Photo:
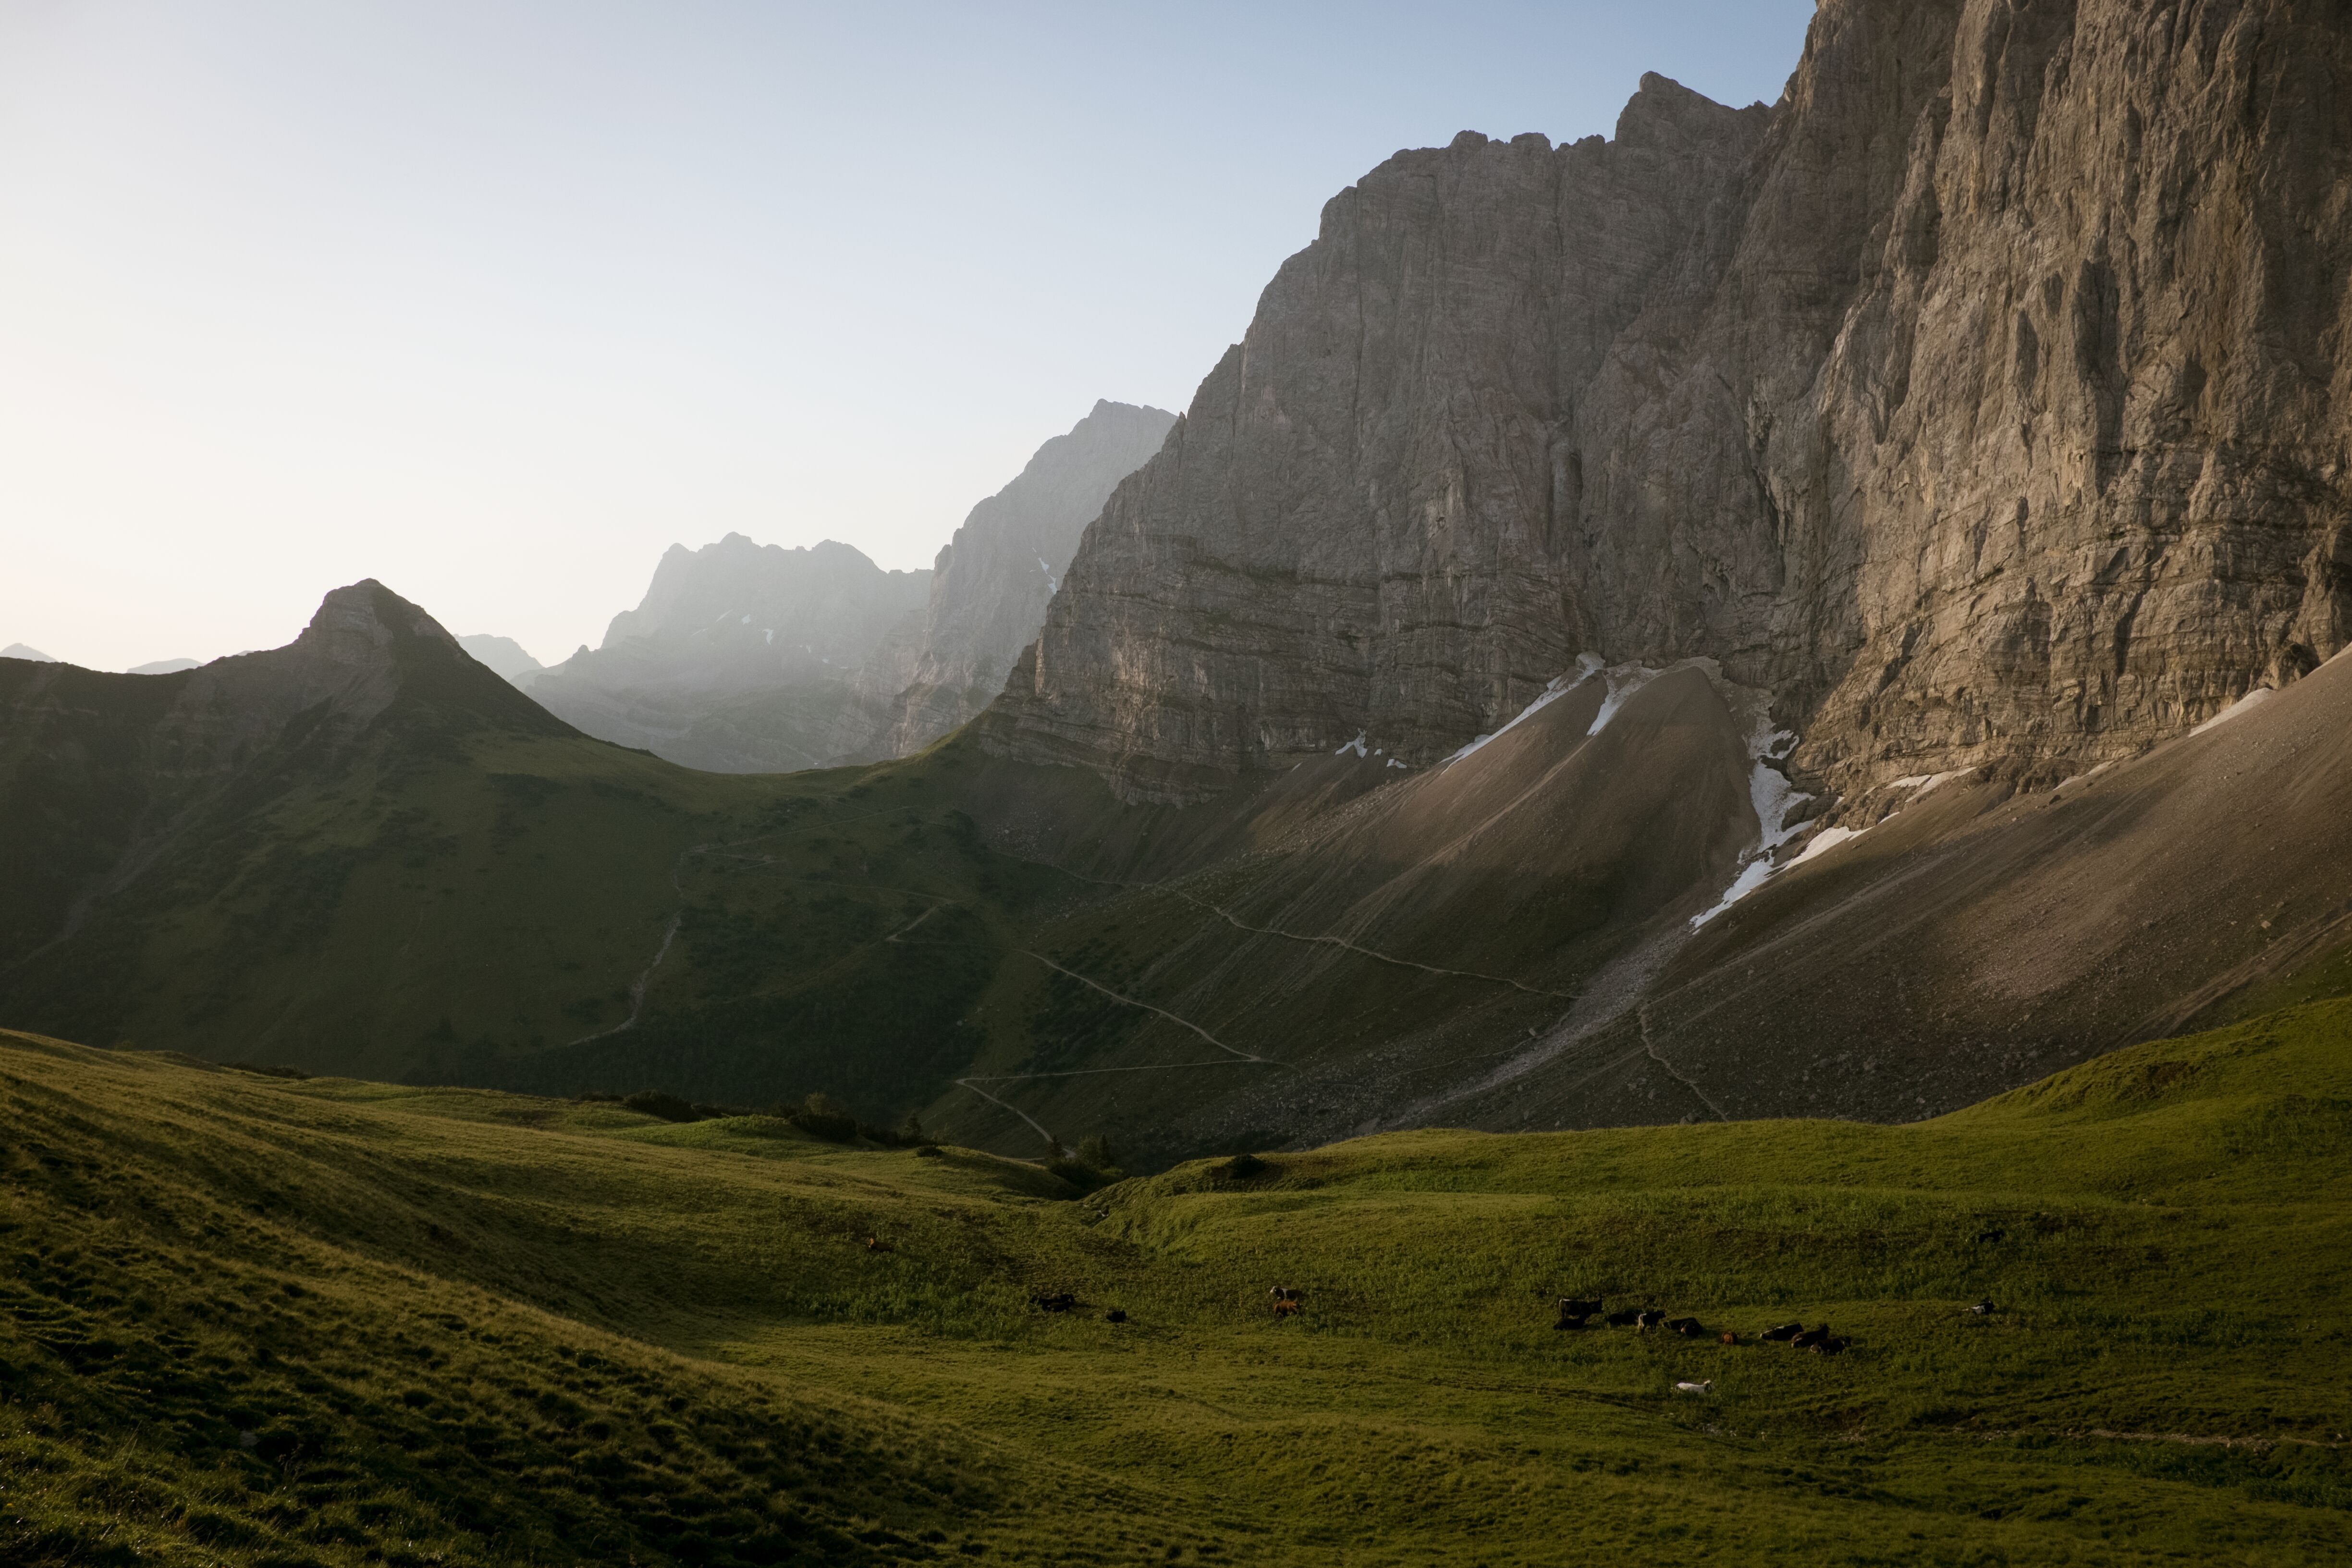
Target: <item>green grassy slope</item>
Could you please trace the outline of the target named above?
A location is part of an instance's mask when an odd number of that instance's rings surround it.
[[[0,1321],[0,1558],[46,1563],[927,1561],[1391,1563],[2336,1562],[2352,1552],[2347,1250],[2352,1224],[2352,1004],[2322,1004],[2204,1037],[2132,1048],[1958,1114],[1904,1128],[1798,1121],[1507,1136],[1423,1131],[1272,1158],[1254,1175],[1199,1163],[1072,1201],[1042,1172],[979,1154],[840,1150],[756,1117],[668,1127],[608,1106],[334,1080],[290,1082],[10,1036],[0,1049],[8,1277]],[[1694,1315],[1742,1343],[1551,1328],[1553,1297],[1584,1292]],[[1783,1318],[1832,1322],[1853,1345],[1832,1360],[1752,1342]],[[1277,1324],[1265,1308],[1270,1283],[1307,1289],[1306,1318]],[[1065,1289],[1080,1311],[1039,1313],[1031,1295]]]

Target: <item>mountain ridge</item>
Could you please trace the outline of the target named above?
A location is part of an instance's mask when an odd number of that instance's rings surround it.
[[[2338,324],[2352,262],[2351,40],[2311,5],[2267,3],[2147,13],[2112,0],[2059,8],[1828,0],[1778,106],[1734,111],[1651,77],[1607,143],[1463,138],[1389,161],[1328,205],[1318,242],[1287,262],[1163,454],[1120,490],[986,734],[1005,755],[1093,767],[1128,800],[1197,800],[1363,731],[1423,763],[1496,726],[1588,651],[1612,664],[1714,658],[1801,735],[1790,766],[1832,796],[1970,765],[2046,784],[2184,731],[2257,687],[2291,682],[2352,636],[2344,426],[2352,359]]]

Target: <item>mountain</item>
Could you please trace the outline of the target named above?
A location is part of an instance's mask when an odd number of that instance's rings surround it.
[[[867,714],[859,712],[841,738],[844,755],[869,758],[908,755],[971,721],[995,698],[1023,650],[1034,637],[1082,535],[1118,484],[1159,451],[1176,416],[1155,408],[1100,401],[1073,429],[1045,443],[1012,483],[975,506],[935,563],[929,602],[920,627],[891,642],[860,673],[856,687],[864,706],[880,718],[876,732],[866,733]]]
[[[550,708],[589,732],[700,769],[725,772],[781,772],[909,754],[961,725],[986,707],[1038,626],[1082,533],[1118,483],[1157,451],[1175,416],[1159,410],[1102,401],[1069,432],[1045,442],[1013,482],[974,508],[929,573],[883,573],[856,550],[832,542],[791,552],[734,534],[697,552],[672,547],[639,609],[615,617],[604,643],[527,683]]]
[[[587,1081],[692,1083],[693,1093],[761,1102],[822,1089],[891,1115],[936,1097],[972,1052],[964,1021],[1032,901],[1060,879],[989,848],[949,797],[952,780],[700,773],[582,734],[471,657],[423,610],[372,581],[331,593],[295,643],[169,676],[136,677],[20,662],[0,664],[0,1015],[51,1033],[233,1059],[257,1055],[309,1069],[581,1089]],[[921,915],[945,951],[883,940]]]
[[[2297,182],[2346,155],[2352,42],[2288,7],[2169,34],[2164,14],[1828,3],[1781,103],[1736,111],[1649,79],[1610,142],[1485,141],[1398,155],[1339,198],[1157,454],[1113,489],[1003,696],[965,728],[908,757],[855,768],[720,778],[588,739],[469,659],[415,606],[344,590],[321,616],[379,651],[337,676],[379,708],[327,699],[304,645],[147,680],[0,664],[0,811],[33,826],[0,847],[0,1017],[62,1037],[542,1092],[642,1087],[741,1105],[822,1089],[887,1120],[912,1110],[1007,1153],[1103,1132],[1139,1167],[1436,1123],[1502,1130],[1809,1115],[1901,1121],[1949,1110],[2124,1045],[2352,988],[2344,872],[2352,863],[2352,662],[2337,658],[2331,532],[2346,515],[2327,266],[2352,276],[2338,211]],[[668,559],[645,607],[534,689],[561,714],[605,704],[679,758],[831,757],[880,665],[915,679],[930,609],[835,592],[803,653],[753,611],[837,569],[850,589],[887,576],[851,552],[764,552],[742,539]],[[2156,394],[2215,311],[2248,328],[2177,420]],[[2200,183],[2186,206],[2096,161],[2135,121],[2147,164]],[[1976,506],[2000,473],[2025,488],[1999,529]],[[2109,236],[2105,273],[2058,254],[2092,228]],[[2000,267],[2051,266],[2011,301]],[[2068,184],[2054,151],[2116,178]]]
[[[2352,1004],[2330,1003],[2124,1052],[1939,1121],[1896,1128],[1799,1120],[1511,1137],[1432,1129],[1116,1182],[1064,1162],[1093,1191],[949,1141],[920,1152],[761,1115],[668,1121],[635,1106],[284,1076],[0,1033],[10,1271],[0,1291],[0,1560],[34,1568],[92,1562],[520,1564],[1514,1563],[2179,1563],[2228,1540],[2240,1562],[2341,1562],[2347,1554],[2345,1197],[2352,1160]],[[1563,1296],[1692,1320],[1689,1335],[1561,1319]],[[1760,1336],[1789,1321],[1832,1328],[1842,1353],[1819,1356]],[[1303,1314],[1274,1318],[1270,1283],[1305,1292]]]
[[[1086,541],[989,735],[1007,755],[1090,767],[1128,800],[1199,800],[1365,732],[1418,766],[1505,721],[1585,653],[1613,665],[1710,658],[1800,737],[1790,766],[1815,789],[1855,801],[1894,779],[1973,767],[2043,784],[2136,752],[2317,665],[2352,637],[2352,495],[2342,423],[2352,358],[2339,319],[2352,253],[2352,142],[2344,115],[2352,40],[2331,6],[2277,3],[2178,8],[1826,0],[1780,104],[1732,110],[1651,76],[1607,142],[1462,135],[1447,149],[1400,153],[1328,205],[1316,244],[1286,262],[1161,453],[1122,487]]]
[[[14,643],[0,651],[0,658],[19,659],[32,662],[49,663],[58,662],[51,657],[21,643]]]
[[[849,679],[900,625],[918,613],[930,584],[929,572],[885,572],[855,547],[830,541],[789,551],[732,533],[696,552],[674,545],[664,556],[639,607],[615,616],[603,642],[532,678],[530,690],[545,706],[591,734],[646,750],[687,766],[716,772],[778,772],[822,765],[836,754],[835,731],[849,695]]]
[[[487,634],[476,634],[457,638],[459,645],[473,658],[521,689],[530,690],[534,677],[545,668],[511,638]]]
[[[132,668],[124,673],[142,676],[172,674],[200,668],[202,661],[182,658],[155,661]]]

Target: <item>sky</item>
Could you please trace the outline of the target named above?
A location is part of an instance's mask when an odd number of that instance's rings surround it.
[[[1801,52],[1811,0],[1652,0],[1647,4],[877,4],[732,0],[0,0],[0,638],[100,669],[284,644],[330,588],[373,575],[460,633],[498,632],[552,664],[639,600],[662,551],[739,532],[788,547],[839,538],[893,569],[926,567],[968,510],[1103,397],[1182,410],[1283,258],[1313,240],[1322,203],[1399,148],[1445,144],[1457,131],[1605,135],[1646,69],[1733,104],[1777,99]]]

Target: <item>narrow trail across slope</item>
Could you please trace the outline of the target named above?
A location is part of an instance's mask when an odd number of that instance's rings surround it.
[[[1153,1072],[1225,1068],[1239,1065],[1285,1065],[1227,1045],[1200,1026],[1165,1008],[1131,997],[1030,950],[1016,948],[1015,952],[1120,1004],[1155,1014],[1192,1032],[1228,1056],[1223,1060],[1064,1070],[1003,1075],[977,1075],[952,1081],[1019,1117],[1039,1133],[1051,1147],[1059,1148],[1060,1141],[1034,1118],[979,1086],[1121,1073]]]
[[[1024,858],[1024,863],[1040,866],[1076,881],[1111,889],[1163,892],[1209,912],[1242,931],[1298,942],[1336,946],[1381,963],[1443,976],[1507,986],[1531,995],[1573,1002],[1582,994],[1537,988],[1509,977],[1452,969],[1401,958],[1337,936],[1297,933],[1274,928],[1251,925],[1226,910],[1168,882],[1130,882],[1087,877],[1051,862]]]
[[[1656,1050],[1650,1038],[1645,1008],[1637,1005],[1634,1010],[1643,1050],[1652,1061],[1693,1094],[1718,1121],[1728,1121],[1732,1120],[1691,1079]]]
[[[628,1016],[619,1025],[566,1042],[570,1046],[580,1046],[633,1030],[642,1019],[646,989],[682,927],[686,897],[682,882],[684,865],[692,858],[772,840],[794,837],[891,813],[893,807],[810,824],[804,827],[759,834],[740,839],[692,846],[681,851],[673,864],[670,879],[677,907],[668,921],[655,953],[628,986],[631,1005]]]
[[[1572,1002],[1578,999],[1580,994],[1536,988],[1512,978],[1446,968],[1399,958],[1332,935],[1310,935],[1248,924],[1227,910],[1172,886],[1160,889],[1214,914],[1236,929],[1255,934],[1265,935],[1294,942],[1335,946],[1382,963],[1452,978],[1459,978],[1507,986],[1531,995]]]

